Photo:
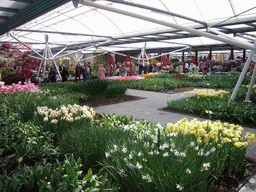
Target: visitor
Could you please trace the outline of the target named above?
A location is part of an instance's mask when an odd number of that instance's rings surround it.
[[[150,63],[149,68],[149,73],[152,73],[153,71],[153,67],[152,63]]]
[[[51,68],[49,73],[48,77],[51,82],[55,82],[56,84],[56,73],[53,68]]]
[[[90,71],[91,73],[89,65],[86,65],[85,68],[84,72],[85,70],[85,79],[86,81],[90,81]]]
[[[119,68],[120,77],[121,75],[123,77],[125,73],[125,71],[124,64],[122,64]]]
[[[202,69],[202,73],[203,75],[207,75],[208,72],[209,74],[209,69],[207,65],[204,65]]]
[[[148,66],[149,65],[145,64],[144,69],[144,74],[147,74],[148,72]]]
[[[62,77],[62,82],[66,82],[68,78],[69,74],[66,68],[67,67],[63,67],[61,75]]]
[[[143,69],[143,65],[141,63],[139,66],[139,74],[142,74]]]
[[[101,80],[105,80],[106,79],[105,76],[106,69],[103,67],[103,63],[102,65],[101,63],[98,69],[98,79]]]
[[[135,69],[135,74],[138,75],[139,73],[139,65],[137,63]]]
[[[92,72],[90,62],[88,62],[88,65],[90,72],[89,76],[90,74],[89,78],[91,78],[91,70]]]
[[[24,72],[24,74],[25,82],[29,82],[30,81],[31,83],[31,73],[29,68],[27,67]]]
[[[86,81],[85,72],[86,65],[82,66],[81,67],[81,73],[83,77],[83,80]]]
[[[75,81],[77,84],[77,79],[78,77],[80,82],[81,78],[80,80],[81,73],[81,69],[79,65],[76,65],[75,76]]]
[[[157,64],[153,64],[153,68],[152,72],[154,73],[157,72]]]

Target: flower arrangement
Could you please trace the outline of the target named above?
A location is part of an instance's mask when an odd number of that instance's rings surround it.
[[[211,97],[215,97],[219,95],[228,94],[229,92],[230,91],[220,90],[217,91],[213,90],[198,89],[194,89],[193,91],[186,92],[186,94],[191,95],[189,94],[193,94],[195,95],[207,97],[207,96]]]
[[[70,125],[68,124],[74,122],[78,125],[80,125],[85,122],[89,119],[93,119],[95,115],[95,111],[87,106],[86,105],[82,106],[76,104],[72,105],[69,104],[68,106],[61,105],[59,109],[58,108],[54,110],[45,106],[39,106],[38,105],[37,110],[34,114],[35,116],[34,120],[40,124],[44,123],[45,125],[45,129],[55,132],[60,132],[64,129]],[[84,122],[82,121],[85,120]]]
[[[4,83],[1,83],[0,86],[0,93],[4,93],[6,95],[9,93],[14,94],[16,92],[26,92],[24,93],[31,92],[36,92],[40,94],[42,94],[42,91],[40,91],[38,85],[37,87],[34,83],[28,82],[29,83],[25,82],[24,81],[24,85],[21,84],[21,81],[16,84],[14,82],[12,85],[8,85],[4,86]]]
[[[184,77],[188,77],[188,75],[181,74],[177,74],[172,77],[175,77],[181,78]]]
[[[107,117],[104,121],[114,129],[115,126],[124,129],[130,137],[121,139],[115,138],[108,144],[108,148],[105,152],[105,157],[104,164],[115,178],[117,178],[128,189],[131,185],[133,190],[149,191],[153,186],[156,191],[190,191],[190,189],[197,191],[205,191],[211,175],[218,177],[222,175],[223,171],[227,168],[230,175],[233,170],[237,171],[243,169],[245,153],[250,143],[255,142],[255,134],[247,133],[243,139],[242,134],[243,129],[241,126],[227,123],[204,121],[202,122],[195,119],[190,122],[185,118],[174,124],[169,123],[166,128],[158,124],[153,124],[146,121],[133,121],[124,123],[119,119],[112,117]]]
[[[140,74],[142,75],[138,75],[141,77],[155,77],[156,74]]]
[[[187,77],[194,79],[205,79],[207,77],[204,75],[190,75]]]
[[[245,140],[243,139],[242,134],[243,128],[239,125],[230,124],[226,123],[221,123],[219,120],[212,123],[212,122],[208,120],[206,121],[201,122],[196,119],[195,119],[190,122],[185,118],[172,125],[171,123],[167,124],[167,128],[164,130],[168,133],[180,133],[184,135],[190,135],[188,134],[194,135],[197,143],[203,143],[207,145],[214,143],[220,148],[224,145],[229,143],[230,145],[234,147],[234,146],[239,148],[242,147],[248,148],[251,142],[255,142],[255,134],[247,133],[245,137]]]
[[[115,76],[109,77],[106,79],[111,80],[121,80],[119,81],[123,80],[125,81],[128,80],[133,80],[142,79],[145,77],[142,77],[134,75],[135,76],[123,76],[125,77],[119,76]]]

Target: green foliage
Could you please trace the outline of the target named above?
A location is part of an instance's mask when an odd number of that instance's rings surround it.
[[[73,76],[75,76],[75,69],[70,68],[67,70],[69,71],[67,72]]]
[[[17,93],[7,95],[2,97],[2,109],[0,110],[3,118],[7,118],[8,120],[8,115],[13,114],[14,116],[14,112],[17,117],[16,120],[17,121],[19,120],[23,122],[26,122],[33,119],[33,115],[36,110],[37,106],[46,106],[52,108],[56,108],[62,104],[65,104],[74,102],[72,98],[70,98],[63,94],[63,96],[59,95],[52,95],[46,92],[42,94],[40,94],[36,92],[27,92],[29,93],[21,92],[22,93],[15,92]]]
[[[98,71],[95,70],[91,72],[91,77],[98,78]]]
[[[111,129],[122,127],[126,135],[121,135],[118,137],[114,137],[108,142],[107,149],[105,153],[105,158],[102,164],[109,170],[111,174],[121,185],[121,191],[178,191],[180,186],[185,191],[206,191],[208,183],[214,181],[213,174],[215,178],[221,176],[226,167],[230,175],[233,169],[237,171],[242,169],[244,165],[245,147],[240,148],[234,147],[234,142],[228,143],[224,143],[221,149],[219,149],[215,140],[208,137],[208,144],[202,143],[196,135],[185,133],[186,129],[184,128],[187,123],[187,120],[182,120],[175,125],[177,130],[181,130],[179,134],[178,131],[170,132],[164,127],[145,121],[134,121],[124,116],[109,116],[101,122],[102,126],[107,125],[111,125]],[[199,129],[199,124],[194,123],[195,129],[199,133],[204,126],[207,130],[207,122],[202,122]],[[217,138],[224,138],[228,135],[221,135]],[[220,125],[216,124],[217,128]]]
[[[170,89],[174,89],[184,87],[201,87],[216,88],[223,89],[234,88],[238,79],[238,77],[234,76],[227,76],[215,75],[209,76],[187,77],[181,77],[183,78],[172,77],[175,75],[171,74],[166,73],[168,74],[162,74],[154,76],[156,77],[147,78],[139,80],[132,80],[126,81],[121,83],[129,88],[147,90],[158,91],[162,91]],[[250,78],[246,77],[245,78],[242,84],[249,84]]]
[[[75,191],[79,192],[86,191],[97,191],[106,190],[117,191],[117,187],[112,188],[112,187],[108,179],[108,173],[103,174],[103,169],[97,174],[93,175],[91,169],[89,169],[87,174],[83,177],[82,176],[83,171],[81,170],[82,166],[80,159],[76,160],[73,155],[66,156],[66,157],[65,162],[59,162],[58,159],[56,164],[52,164],[45,161],[43,165],[38,164],[36,163],[35,167],[24,166],[22,167],[10,177],[8,177],[0,182],[0,188],[2,192],[9,191],[18,191],[22,190],[35,191]]]
[[[26,94],[20,93],[9,95],[0,94],[0,122],[1,126],[0,147],[0,191],[7,191],[117,191],[121,187],[120,191],[177,191],[184,187],[184,191],[205,191],[213,177],[223,176],[223,170],[227,169],[230,176],[232,171],[243,169],[246,147],[234,147],[234,140],[229,143],[224,142],[222,148],[218,148],[217,141],[212,144],[206,144],[207,136],[202,135],[200,139],[190,134],[183,134],[176,132],[166,132],[167,128],[151,122],[129,118],[125,116],[103,115],[104,119],[97,121],[89,121],[77,120],[77,122],[65,122],[54,132],[55,126],[60,126],[46,121],[36,113],[38,106],[45,106],[52,109],[61,108],[61,105],[73,104],[77,103],[82,99],[91,99],[124,95],[128,86],[139,87],[143,89],[165,90],[170,87],[177,88],[187,86],[202,86],[213,87],[222,86],[227,88],[233,86],[236,81],[235,77],[230,79],[223,77],[175,78],[168,74],[164,74],[153,78],[149,78],[139,81],[120,82],[116,81],[97,81],[74,83],[61,83],[40,85],[40,89],[45,89],[43,94],[30,93]],[[199,96],[169,102],[170,104],[195,113],[201,112],[206,115],[205,109],[213,112],[209,117],[214,118],[226,117],[234,121],[245,122],[255,122],[255,108],[248,104],[234,103],[226,104],[230,95],[224,95],[216,98]],[[242,100],[248,87],[243,86],[238,93],[236,100]],[[104,168],[95,175],[89,167],[99,168],[101,164]],[[198,131],[204,125],[208,128],[208,124],[204,123],[191,125]],[[184,128],[185,124],[178,122],[176,128]],[[254,89],[251,99],[255,101],[256,93]],[[243,83],[249,83],[248,78]],[[219,83],[220,79],[224,83]]]
[[[56,88],[65,90],[64,93],[68,92],[78,96],[79,100],[86,99],[94,99],[107,97],[111,97],[120,96],[124,95],[127,89],[125,86],[118,84],[115,82],[106,81],[98,80],[93,80],[95,81],[86,82],[82,82],[71,84],[66,83],[65,85],[50,85],[50,87],[54,86],[56,90]],[[46,88],[46,84],[44,87]]]
[[[42,128],[36,126],[30,123],[17,123],[13,124],[10,124],[1,129],[2,133],[0,139],[1,152],[0,157],[0,175],[8,175],[12,171],[13,167],[17,167],[18,160],[21,156],[23,160],[21,163],[26,162],[33,160],[38,160],[42,158],[53,158],[59,155],[59,147],[54,147],[53,134],[46,132],[42,132]]]
[[[77,157],[81,157],[83,164],[91,166],[95,165],[99,161],[101,161],[105,154],[106,148],[111,138],[122,138],[127,136],[127,134],[123,132],[121,128],[117,128],[117,127],[113,125],[113,130],[111,127],[111,122],[106,123],[102,120],[99,122],[95,122],[90,125],[92,126],[84,126],[79,129],[73,130],[69,130],[62,135],[62,139],[60,145],[62,150],[65,154],[69,153],[73,153]],[[127,124],[128,123],[129,119],[126,119]],[[123,119],[122,123],[125,122],[124,119]]]
[[[246,92],[245,88],[240,89],[236,98],[239,102],[234,101],[229,103],[230,94],[224,94],[224,96],[210,97],[211,96],[204,97],[206,96],[194,96],[177,100],[173,100],[168,102],[168,108],[174,108],[179,110],[202,115],[206,116],[206,110],[210,110],[214,113],[210,116],[215,119],[219,119],[232,122],[241,123],[246,123],[250,124],[251,123],[256,124],[256,108],[249,103],[245,103],[241,102],[241,99],[245,98]],[[255,92],[250,100],[255,101]]]
[[[109,85],[105,92],[106,97],[110,97],[121,96],[125,95],[127,88],[125,86],[118,84],[111,83],[110,85],[109,83]]]

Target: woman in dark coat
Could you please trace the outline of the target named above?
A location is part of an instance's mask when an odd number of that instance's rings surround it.
[[[52,82],[56,83],[56,74],[53,68],[52,67],[49,73],[49,77],[48,77],[51,81]]]
[[[61,74],[62,78],[62,82],[66,82],[69,75],[68,71],[67,71],[66,67],[63,67],[62,73]]]

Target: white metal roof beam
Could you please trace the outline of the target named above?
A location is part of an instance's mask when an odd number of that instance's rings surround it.
[[[240,42],[229,39],[209,33],[197,30],[193,28],[179,25],[171,23],[164,21],[159,20],[149,17],[134,13],[123,10],[118,9],[95,3],[91,1],[87,0],[79,0],[79,3],[89,6],[94,7],[105,10],[113,12],[143,20],[173,28],[184,31],[190,32],[190,33],[205,37],[219,41],[232,45],[246,49],[254,50],[255,48],[252,44],[245,42]]]
[[[107,36],[97,35],[89,34],[73,33],[66,32],[54,31],[49,31],[39,30],[23,29],[15,29],[12,31],[18,31],[29,32],[44,33],[51,33],[65,35],[81,36],[86,36],[101,37],[108,38],[112,38],[111,36]]]

